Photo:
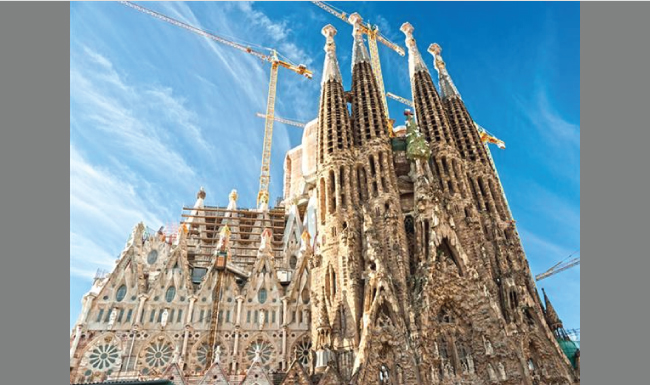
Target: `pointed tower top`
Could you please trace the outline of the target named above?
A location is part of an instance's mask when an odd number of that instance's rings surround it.
[[[338,31],[330,24],[327,24],[321,31],[326,38],[326,43],[324,49],[326,54],[321,85],[328,81],[333,80],[342,83],[341,75],[336,55],[336,46],[334,41],[334,37]]]
[[[370,63],[370,58],[363,39],[363,35],[361,27],[362,23],[362,18],[358,13],[354,13],[349,17],[349,21],[353,24],[353,32],[352,32],[354,39],[353,48],[352,63],[353,69],[356,64],[364,61]]]
[[[227,210],[236,210],[237,206],[236,202],[238,198],[238,194],[236,189],[232,189],[229,195],[229,203],[227,207]],[[227,215],[225,216],[231,216],[232,213],[226,213]]]
[[[417,47],[416,42],[413,36],[414,27],[410,23],[406,22],[399,28],[405,35],[405,41],[409,54],[409,72],[411,77],[415,77],[414,76],[416,72],[425,71],[429,72]]]
[[[550,328],[554,331],[558,329],[563,328],[563,324],[551,303],[544,289],[542,287],[543,296],[544,294],[545,308],[545,314],[547,322]]]
[[[323,288],[321,299],[319,304],[318,323],[317,328],[330,328],[330,325],[329,318],[325,302],[325,292]]]
[[[451,78],[446,69],[446,65],[441,56],[442,47],[436,43],[434,43],[429,46],[428,50],[434,57],[434,65],[439,74],[439,79],[440,91],[443,98],[454,96],[461,97]]]
[[[197,194],[197,199],[205,199],[206,195],[206,193],[203,187],[201,186]]]

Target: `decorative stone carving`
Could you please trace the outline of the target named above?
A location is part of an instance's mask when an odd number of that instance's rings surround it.
[[[498,365],[497,365],[500,378],[502,381],[507,379],[505,368],[502,362],[499,362]]]
[[[169,314],[169,313],[167,308],[165,308],[161,317],[161,327],[163,327],[163,328],[167,325]]]
[[[117,317],[117,313],[116,309],[112,309],[111,312],[110,317],[109,315],[108,329],[112,329],[115,323]]]

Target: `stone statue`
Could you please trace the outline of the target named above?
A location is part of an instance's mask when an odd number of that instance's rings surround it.
[[[214,363],[220,363],[221,348],[219,344],[215,349],[214,354]]]
[[[262,328],[263,330],[265,319],[265,311],[263,310],[262,309],[259,313],[258,322],[260,331]]]
[[[493,348],[490,341],[483,336],[484,343],[486,352],[486,355],[490,355],[494,354]]]
[[[434,358],[439,358],[439,351],[438,347],[437,342],[434,342],[433,355]]]
[[[109,329],[112,328],[115,322],[117,317],[117,313],[116,309],[112,309],[109,318],[108,327]]]
[[[495,372],[491,364],[488,364],[487,371],[488,369],[489,380],[494,382],[495,381],[497,380]]]
[[[161,317],[161,326],[164,327],[166,326],[168,320],[169,314],[168,310],[169,309],[165,308]]]
[[[498,371],[500,376],[500,380],[505,380],[507,379],[505,369],[503,364],[501,363],[503,362],[499,362],[498,365]]]
[[[475,368],[473,358],[471,354],[468,354],[467,359],[468,369],[470,374],[472,374],[475,372]]]

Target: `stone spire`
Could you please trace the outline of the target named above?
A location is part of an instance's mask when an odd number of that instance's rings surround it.
[[[416,72],[426,71],[428,74],[428,70],[417,47],[416,42],[414,38],[412,33],[414,28],[410,23],[406,22],[402,24],[400,29],[406,36],[405,42],[408,49],[409,55],[408,62],[409,60],[409,73],[411,78],[414,78]]]
[[[386,114],[375,75],[372,68],[370,58],[363,39],[361,17],[355,13],[348,18],[354,27],[352,33],[354,38],[352,58],[352,110],[354,126],[353,133],[356,145],[363,145],[373,139],[380,137],[388,137],[388,123],[385,118]]]
[[[489,168],[489,162],[487,153],[474,122],[462,100],[446,69],[446,66],[440,54],[442,49],[438,44],[434,43],[429,46],[428,50],[434,57],[434,64],[439,74],[439,82],[440,90],[444,105],[448,115],[448,119],[456,146],[462,157],[471,161],[478,161]]]
[[[543,296],[544,294],[545,308],[545,316],[548,324],[552,331],[556,331],[563,328],[563,324],[551,303],[544,289],[542,287]]]
[[[319,160],[322,164],[337,152],[341,150],[348,149],[352,145],[351,128],[338,62],[336,56],[334,38],[336,30],[333,26],[327,25],[322,29],[322,33],[326,38],[325,48],[326,54],[324,65],[323,78],[321,85],[321,92],[318,125],[318,148]]]
[[[370,63],[370,57],[364,43],[363,38],[363,34],[361,30],[362,17],[358,13],[354,13],[349,17],[349,21],[353,24],[353,33],[354,41],[353,46],[352,63],[353,69],[356,64],[361,62],[365,62]]]
[[[412,95],[415,109],[415,114],[420,130],[427,141],[432,145],[439,143],[453,144],[450,126],[446,116],[442,102],[434,85],[428,69],[424,63],[418,49],[413,34],[414,28],[410,23],[406,22],[399,28],[405,35],[405,41],[408,49],[409,61],[409,69]]]
[[[327,24],[321,31],[326,38],[326,44],[324,48],[326,55],[323,70],[323,76],[321,84],[322,85],[328,81],[333,80],[342,83],[342,79],[336,54],[336,46],[334,41],[334,37],[338,31],[330,24]]]
[[[441,57],[441,53],[442,49],[437,43],[434,43],[429,46],[428,50],[434,57],[434,64],[439,74],[439,84],[441,93],[443,98],[446,98],[454,96],[461,98],[461,97],[450,76],[446,68],[445,63]]]
[[[321,300],[319,304],[318,321],[317,329],[326,328],[330,328],[330,323],[325,301],[325,293],[323,289]]]

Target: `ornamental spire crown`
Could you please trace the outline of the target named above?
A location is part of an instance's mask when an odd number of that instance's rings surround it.
[[[355,65],[364,61],[370,63],[370,58],[363,39],[362,24],[362,20],[361,16],[357,13],[353,13],[349,18],[350,24],[351,22],[353,26],[353,30],[352,34],[354,38],[352,60],[352,67],[354,68]]]
[[[330,80],[333,80],[342,83],[342,80],[338,62],[336,55],[336,46],[334,40],[334,36],[336,35],[337,31],[330,23],[323,28],[321,32],[326,38],[326,43],[324,49],[326,53],[322,80],[321,84],[323,84]]]
[[[414,28],[410,23],[406,22],[401,25],[400,29],[405,35],[405,42],[408,50],[409,56],[408,60],[409,62],[409,74],[412,79],[416,73],[422,71],[428,72],[428,70],[417,47],[416,41],[413,36],[413,32]]]
[[[441,55],[442,48],[436,43],[434,43],[429,46],[428,51],[430,53],[434,56],[434,65],[439,74],[439,79],[440,91],[443,98],[454,96],[461,97],[451,78],[447,71],[445,63],[442,58]]]

